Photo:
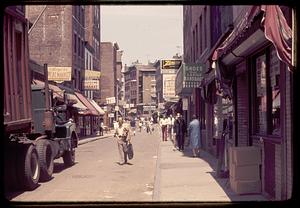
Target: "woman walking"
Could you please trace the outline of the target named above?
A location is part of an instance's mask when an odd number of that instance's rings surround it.
[[[192,120],[189,125],[189,131],[190,145],[192,149],[193,155],[194,158],[195,156],[196,158],[197,154],[199,155],[200,152],[199,152],[201,144],[200,137],[200,123],[196,116],[194,114],[192,117]]]

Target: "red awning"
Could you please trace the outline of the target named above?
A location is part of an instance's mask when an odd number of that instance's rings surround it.
[[[94,107],[88,100],[88,99],[81,94],[77,92],[75,92],[75,94],[79,99],[88,109],[84,114],[87,115],[91,115],[98,116],[99,114],[98,112]]]
[[[216,61],[226,49],[227,48],[236,41],[237,38],[241,36],[241,34],[243,34],[246,29],[250,27],[252,23],[255,16],[261,11],[260,6],[251,6],[245,13],[245,14],[243,17],[234,28],[233,30],[220,46],[214,51],[212,57],[212,61]]]
[[[231,33],[225,40],[213,53],[212,57],[212,61],[216,61],[237,39],[239,37],[244,33],[246,29],[250,27],[255,17],[262,11],[264,12],[264,17],[262,20],[262,24],[264,27],[265,38],[272,42],[276,49],[278,58],[289,66],[289,69],[293,69],[292,58],[292,31],[290,27],[287,23],[285,18],[279,6],[277,5],[264,5],[262,6],[251,6],[242,18],[235,27]]]
[[[268,40],[272,42],[276,49],[278,58],[282,61],[286,63],[289,67],[291,69],[293,68],[292,59],[292,31],[287,22],[279,6],[277,5],[262,5],[261,10],[265,12],[264,18],[263,18],[262,22],[264,26],[265,30],[265,36]]]

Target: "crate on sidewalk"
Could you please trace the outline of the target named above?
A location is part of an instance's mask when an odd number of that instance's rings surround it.
[[[232,190],[238,194],[248,194],[261,193],[260,167],[261,161],[261,153],[260,148],[252,146],[242,147],[229,147],[229,159],[230,181],[230,185]]]
[[[259,164],[251,165],[237,166],[237,165],[233,163],[230,168],[230,176],[235,180],[260,180],[260,168]]]
[[[251,146],[245,146],[241,147],[231,147],[232,155],[232,162],[236,164],[237,166],[244,165],[250,165],[261,164],[261,151],[259,147]]]
[[[232,178],[230,178],[230,186],[233,191],[238,194],[257,194],[261,193],[261,180],[235,180]]]

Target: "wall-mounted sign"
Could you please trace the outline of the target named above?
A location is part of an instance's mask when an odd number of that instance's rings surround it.
[[[115,97],[110,97],[106,98],[106,103],[109,104],[115,104],[116,102],[116,101]]]
[[[48,70],[48,80],[59,82],[67,81],[71,81],[71,77],[72,69],[71,67],[50,67],[49,65]]]
[[[176,97],[175,90],[175,82],[176,74],[167,74],[163,75],[163,98],[165,98]]]
[[[101,73],[102,72],[90,70],[84,70],[83,73],[84,71],[83,75],[84,73],[84,78],[85,80],[100,79]]]
[[[83,85],[84,85],[84,89],[87,90],[99,90],[100,88],[99,84],[99,80],[84,80]]]
[[[188,110],[188,99],[186,98],[182,98],[182,110]]]
[[[113,118],[114,118],[114,113],[110,113],[109,112],[108,117]]]

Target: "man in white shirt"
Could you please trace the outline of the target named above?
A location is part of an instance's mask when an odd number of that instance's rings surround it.
[[[167,129],[168,121],[165,115],[164,115],[162,119],[160,119],[160,126],[162,130],[162,141],[167,141]]]
[[[119,165],[129,164],[127,162],[127,152],[124,151],[125,148],[126,150],[126,145],[131,142],[131,137],[130,126],[125,124],[124,125],[123,118],[121,117],[119,117],[118,122],[118,126],[115,130],[115,134],[117,138],[118,147],[120,159]]]

